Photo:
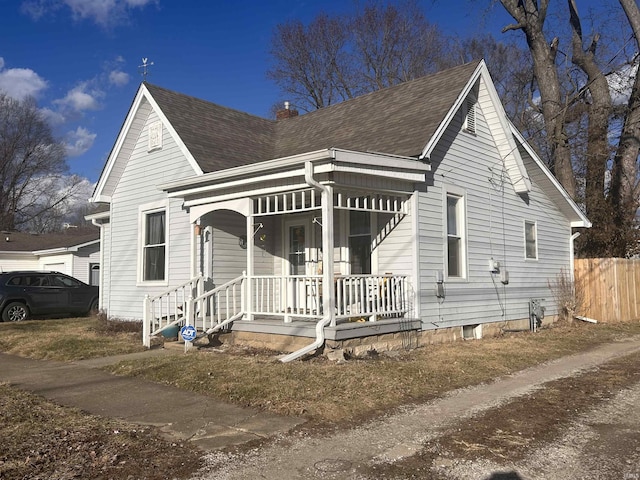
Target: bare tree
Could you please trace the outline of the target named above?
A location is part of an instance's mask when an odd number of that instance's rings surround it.
[[[333,17],[323,14],[318,16],[307,26],[298,21],[293,21],[276,26],[270,50],[274,64],[267,74],[299,110],[308,111],[321,108],[372,91],[418,77],[441,68],[446,60],[443,44],[447,43],[437,27],[428,22],[414,1],[409,1],[396,5],[369,4],[351,16]]]
[[[618,113],[613,102],[609,74],[623,66],[601,60],[600,49],[601,36],[595,28],[590,36],[585,35],[575,0],[567,0],[564,22],[554,25],[568,33],[570,47],[565,54],[575,69],[556,59],[562,42],[559,34],[550,40],[544,34],[551,29],[546,24],[549,0],[500,0],[503,6],[518,23],[504,27],[503,31],[521,30],[524,34],[534,67],[535,84],[540,98],[534,105],[544,117],[544,129],[554,172],[571,196],[583,201],[586,211],[595,226],[580,238],[582,255],[624,256],[635,241],[637,231],[633,226],[638,203],[638,163],[640,123],[640,103],[637,70],[637,57],[625,67],[628,72],[634,71],[634,87],[622,114],[622,133],[617,132],[618,126],[614,120]],[[640,17],[637,4],[631,0],[619,0],[636,37],[634,44],[637,53],[640,28]],[[582,180],[577,185],[576,176]]]
[[[350,68],[346,46],[348,36],[344,18],[331,18],[326,15],[320,15],[305,27],[299,20],[278,25],[272,39],[271,54],[276,65],[266,73],[272,79],[290,96],[289,100],[293,102],[297,108],[307,111],[318,109],[352,97],[356,88],[355,82],[351,79]]]
[[[415,2],[407,2],[398,6],[392,5],[382,6],[378,3],[365,5],[352,19],[349,30],[353,33],[353,43],[354,57],[358,66],[357,70],[360,80],[359,85],[363,91],[374,91],[419,77],[442,68],[441,62],[445,61],[443,35],[436,26],[428,22],[422,11]]]
[[[47,214],[53,213],[73,196],[76,190],[74,186],[82,180],[77,177],[67,177],[68,167],[66,162],[64,145],[54,139],[50,127],[41,116],[34,99],[16,100],[0,91],[0,229],[5,230],[19,229],[36,221],[43,223]]]
[[[517,30],[522,30],[532,57],[534,72],[541,99],[539,107],[544,119],[545,129],[553,163],[551,165],[553,172],[571,196],[575,196],[576,190],[575,180],[571,160],[571,152],[565,127],[566,103],[562,93],[561,84],[556,66],[556,58],[558,51],[558,38],[556,37],[549,41],[544,32],[544,26],[547,14],[549,0],[501,0],[502,5],[518,23],[506,26],[502,31]]]

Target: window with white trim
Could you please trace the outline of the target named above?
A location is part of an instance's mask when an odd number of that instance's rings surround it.
[[[452,278],[464,278],[466,266],[465,255],[465,241],[464,196],[447,192],[446,198],[447,242],[446,248],[447,256],[447,277]]]
[[[166,213],[163,209],[158,211],[144,212],[143,225],[142,268],[142,281],[161,281],[165,280],[166,263]]]
[[[534,260],[538,258],[537,245],[537,227],[535,222],[525,221],[524,224],[525,250],[525,258],[528,259],[534,259]]]
[[[372,242],[371,233],[371,213],[367,211],[359,211],[351,210],[349,213],[349,237],[348,242],[349,248],[350,274],[368,274],[372,273],[371,266],[371,246]]]

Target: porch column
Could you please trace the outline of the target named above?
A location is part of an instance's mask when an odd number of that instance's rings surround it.
[[[323,269],[323,282],[322,286],[323,294],[323,310],[325,317],[330,316],[331,320],[330,325],[335,327],[336,323],[335,313],[334,262],[334,216],[333,193],[333,187],[329,186],[324,186],[321,194],[322,228]]]
[[[199,233],[200,225],[194,221],[191,225],[191,231],[192,233],[190,239],[191,258],[190,267],[190,278],[193,279],[198,275],[199,271],[197,261],[197,255],[199,240]]]
[[[247,237],[246,248],[247,254],[246,271],[247,275],[245,289],[245,320],[253,320],[253,305],[252,286],[254,271],[254,227],[253,223],[254,217],[249,214],[246,217],[246,239]]]

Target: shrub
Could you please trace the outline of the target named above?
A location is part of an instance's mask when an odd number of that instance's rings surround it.
[[[580,314],[584,306],[584,290],[580,282],[576,282],[572,277],[565,269],[561,269],[560,273],[556,275],[555,280],[549,281],[548,284],[557,306],[558,310],[558,320],[571,323],[576,315]]]

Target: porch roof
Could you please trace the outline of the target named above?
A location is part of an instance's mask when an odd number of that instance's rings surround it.
[[[328,174],[334,172],[342,172],[384,177],[409,182],[424,182],[426,173],[432,169],[429,164],[412,158],[378,153],[369,153],[332,149],[315,151],[246,166],[237,167],[203,175],[198,175],[161,185],[160,188],[168,192],[170,197],[184,197],[203,194],[229,188],[240,187],[248,194],[249,185],[285,178],[301,177],[301,183],[297,185],[289,184],[286,189],[305,187],[304,178],[305,163],[312,162],[316,174]]]

